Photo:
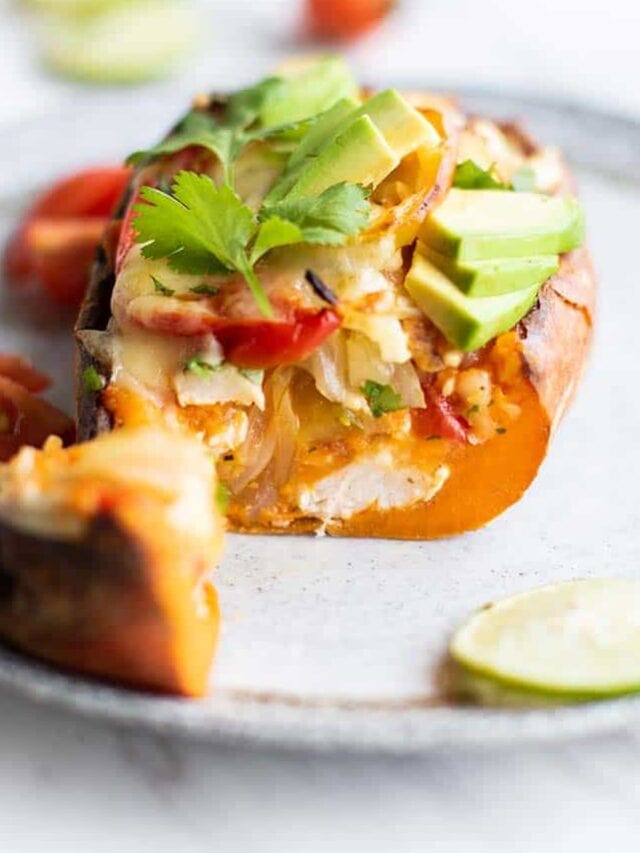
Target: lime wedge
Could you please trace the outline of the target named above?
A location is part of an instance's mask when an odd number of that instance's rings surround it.
[[[178,60],[190,51],[198,39],[198,18],[190,5],[170,0],[139,0],[125,5],[118,4],[98,15],[89,17],[52,19],[44,32],[44,59],[51,68],[62,75],[85,81],[104,83],[131,83],[164,76]]]
[[[619,579],[590,579],[547,586],[496,602],[479,611],[455,633],[450,646],[451,657],[469,673],[489,679],[498,685],[545,694],[551,698],[592,699],[640,691],[640,581]]]

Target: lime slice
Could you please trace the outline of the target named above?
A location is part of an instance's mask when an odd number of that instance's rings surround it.
[[[454,636],[450,646],[452,658],[470,673],[489,679],[503,686],[546,694],[550,697],[589,699],[640,691],[640,581],[617,579],[594,579],[551,585],[496,602],[477,612]]]
[[[85,81],[105,83],[125,83],[136,82],[163,76],[170,71],[173,64],[190,51],[198,39],[198,20],[195,11],[188,5],[168,0],[141,0],[125,5],[118,5],[96,16],[77,18],[60,18],[50,21],[44,32],[44,59],[57,73]]]

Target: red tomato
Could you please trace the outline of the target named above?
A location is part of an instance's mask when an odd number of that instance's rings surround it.
[[[115,266],[116,275],[120,272],[124,259],[135,242],[136,231],[133,227],[133,223],[135,216],[134,206],[140,202],[140,196],[136,192],[127,209],[123,219],[116,251]]]
[[[129,311],[130,319],[145,328],[158,333],[180,337],[196,337],[213,333],[222,346],[226,359],[238,366],[257,369],[297,362],[307,357],[341,324],[341,318],[332,308],[313,312],[308,310],[293,311],[286,319],[270,320],[259,317],[236,317],[217,314],[211,310],[201,309],[197,303],[190,303],[175,299],[161,297],[156,301],[161,303],[161,310]]]
[[[306,0],[306,15],[309,28],[314,35],[327,38],[348,38],[357,36],[369,29],[381,20],[394,4],[392,0]]]
[[[130,178],[131,169],[116,166],[87,169],[60,180],[38,197],[7,244],[4,255],[4,272],[11,283],[21,284],[44,275],[45,279],[40,282],[55,300],[67,304],[78,304],[83,295],[87,280],[88,234],[97,234],[91,250],[92,256],[100,239],[105,221],[112,213]],[[33,228],[37,231],[42,219],[48,258],[40,257],[34,247]],[[66,230],[62,229],[57,237],[51,227],[52,223],[70,222],[74,226]],[[78,251],[77,262],[73,263],[72,254],[74,244]],[[86,219],[93,224],[81,227],[77,224]],[[69,233],[75,229],[76,235],[72,238]]]
[[[108,220],[106,218],[46,219],[39,218],[30,223],[26,231],[25,242],[29,250],[34,274],[48,295],[58,303],[71,306],[79,305],[84,295],[96,250]]]
[[[32,263],[31,256],[24,237],[25,228],[22,226],[12,234],[6,245],[3,260],[3,273],[11,284],[22,284],[29,279],[32,273]]]
[[[6,461],[23,445],[40,447],[49,435],[54,434],[60,436],[66,445],[74,440],[75,430],[73,420],[49,403],[33,395],[24,387],[8,378],[0,376],[0,460]]]
[[[40,392],[50,386],[51,382],[48,376],[36,370],[26,358],[12,354],[0,353],[0,375],[10,379],[21,385],[30,392]]]
[[[467,443],[468,422],[461,416],[456,414],[450,401],[442,395],[435,392],[431,387],[424,388],[427,407],[423,409],[414,409],[412,414],[414,429],[422,438],[429,438],[434,436],[462,443]]]
[[[55,183],[38,197],[27,214],[28,218],[43,216],[49,218],[70,218],[82,216],[105,217],[110,216],[124,191],[131,175],[131,169],[121,166],[112,166],[86,169],[62,179]]]
[[[236,323],[221,328],[214,333],[222,346],[227,360],[240,367],[259,369],[298,362],[310,355],[341,323],[341,317],[332,309],[324,309],[316,313],[298,314],[291,322],[258,322],[251,325]]]

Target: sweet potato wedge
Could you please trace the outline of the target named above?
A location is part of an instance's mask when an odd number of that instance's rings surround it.
[[[119,431],[65,450],[52,438],[41,451],[26,447],[0,470],[0,636],[20,650],[61,667],[148,690],[190,696],[202,696],[207,690],[209,670],[217,639],[219,617],[215,592],[207,577],[220,552],[222,524],[214,499],[215,474],[208,458],[197,441],[157,429],[146,428]]]

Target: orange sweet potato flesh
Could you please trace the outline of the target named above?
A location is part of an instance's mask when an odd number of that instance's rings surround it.
[[[219,554],[223,528],[211,493],[211,524],[203,531],[201,524],[171,523],[177,512],[184,514],[184,500],[192,496],[186,487],[172,491],[174,476],[163,480],[152,470],[147,481],[139,476],[128,481],[110,469],[111,450],[104,460],[104,478],[93,468],[75,475],[68,472],[92,451],[92,444],[35,452],[35,476],[23,487],[28,500],[22,501],[21,469],[28,468],[29,455],[18,456],[3,472],[5,482],[0,525],[0,635],[10,645],[56,666],[145,690],[194,697],[205,695],[218,635],[219,615],[216,594],[207,577]],[[34,511],[28,498],[33,481],[43,488],[44,502]],[[133,431],[114,433],[114,451],[122,455]],[[202,480],[192,497],[200,502],[213,480]],[[142,437],[152,443],[155,433],[146,431]],[[95,440],[104,447],[105,437]]]
[[[356,536],[376,536],[406,539],[432,539],[450,536],[479,528],[503,512],[521,497],[534,478],[546,454],[551,437],[572,398],[583,371],[592,337],[592,321],[595,297],[595,275],[588,252],[583,248],[563,256],[558,273],[544,285],[536,305],[512,335],[507,335],[496,345],[514,349],[515,371],[510,384],[510,396],[521,408],[521,413],[505,433],[479,445],[463,445],[454,450],[448,464],[452,473],[441,490],[430,502],[390,511],[367,510],[348,520],[329,525],[328,532],[333,535]]]
[[[111,515],[98,516],[81,541],[71,543],[38,538],[6,525],[1,525],[2,565],[0,572],[0,633],[13,647],[63,668],[151,691],[197,697],[206,694],[210,666],[218,636],[219,614],[214,587],[205,585],[200,603],[194,595],[194,581],[183,561],[171,562],[175,554],[160,554],[158,548],[150,547]]]
[[[508,399],[520,406],[520,413],[505,432],[477,445],[452,443],[446,461],[451,473],[441,490],[429,501],[398,509],[368,509],[348,519],[331,521],[325,529],[331,535],[426,540],[452,536],[482,527],[520,499],[533,480],[546,455],[553,433],[572,398],[583,372],[591,341],[596,279],[588,252],[582,248],[563,256],[558,273],[543,286],[536,305],[515,330],[499,337],[489,350],[489,358],[504,363],[497,380],[508,393]],[[255,524],[250,527],[237,520],[232,511],[229,517],[230,527],[241,532],[302,533],[317,530],[317,519],[304,517],[295,519],[285,530]]]

